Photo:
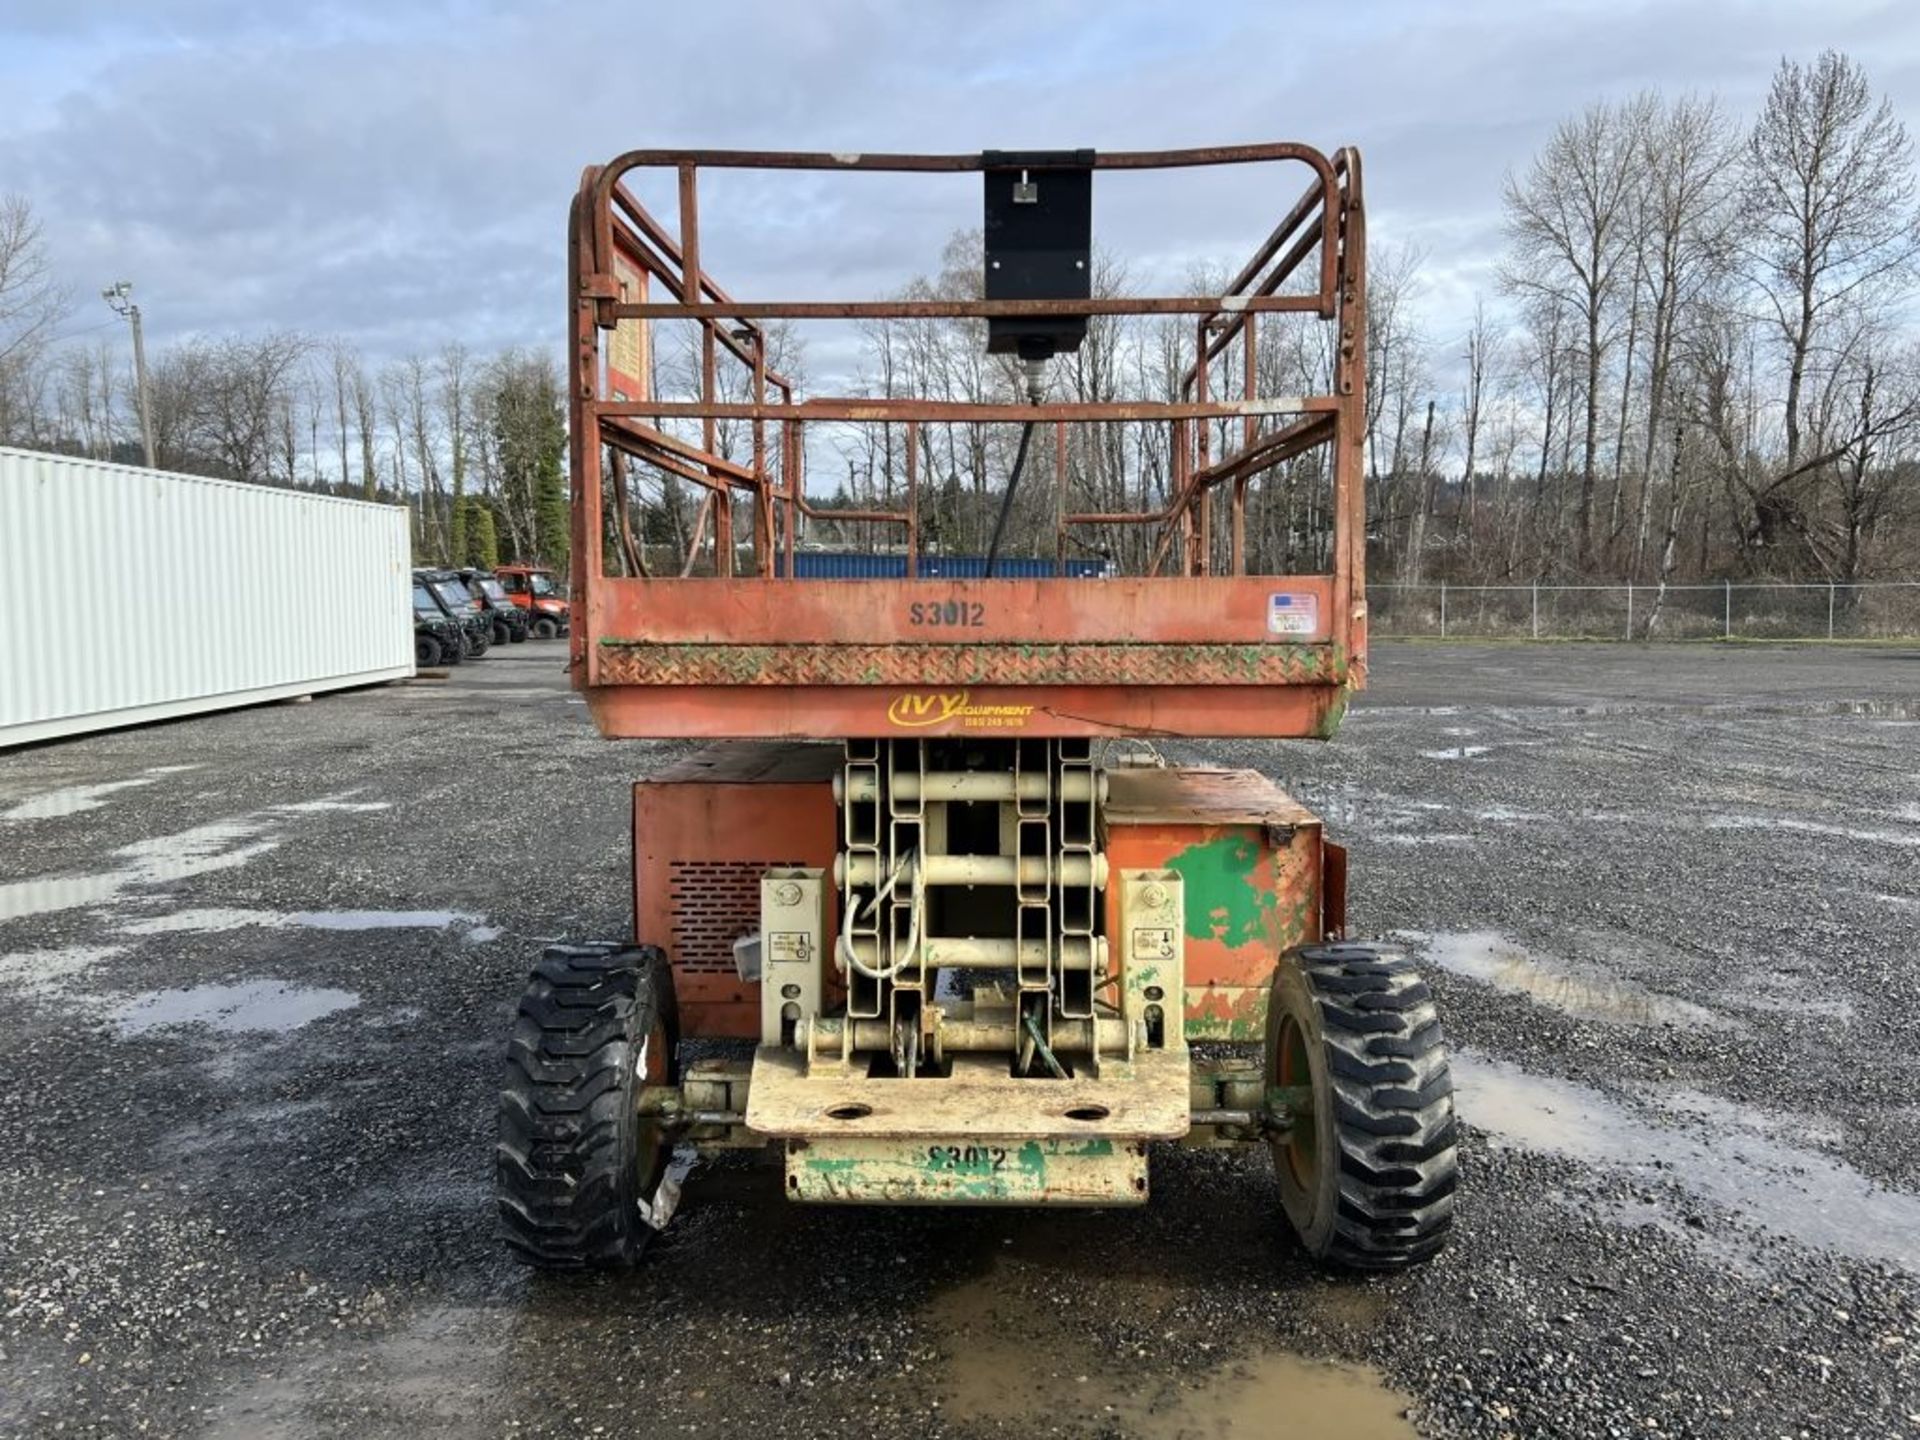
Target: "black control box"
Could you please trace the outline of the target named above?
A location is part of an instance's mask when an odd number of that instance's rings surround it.
[[[983,152],[984,186],[985,297],[990,300],[1067,300],[1091,296],[1091,186],[1094,151]],[[1085,315],[989,318],[988,352],[1037,359],[1078,349],[1087,332]]]

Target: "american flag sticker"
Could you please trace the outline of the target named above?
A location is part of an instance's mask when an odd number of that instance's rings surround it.
[[[1268,629],[1271,634],[1288,635],[1311,635],[1318,631],[1318,614],[1317,595],[1310,593],[1275,593],[1270,596],[1268,611]]]

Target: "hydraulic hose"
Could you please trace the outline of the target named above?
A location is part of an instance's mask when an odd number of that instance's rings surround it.
[[[1027,454],[1034,427],[1034,421],[1026,421],[1023,425],[1014,463],[1001,503],[985,560],[984,578],[993,578],[998,553]]]

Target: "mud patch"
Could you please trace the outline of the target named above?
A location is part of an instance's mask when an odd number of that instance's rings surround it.
[[[114,1018],[120,1038],[132,1038],[157,1029],[195,1025],[226,1033],[289,1033],[325,1016],[360,1005],[358,994],[337,989],[294,986],[280,981],[262,980],[230,985],[217,984],[146,992],[117,1007]]]
[[[1492,1057],[1457,1051],[1452,1061],[1461,1119],[1497,1141],[1627,1173],[1652,1186],[1673,1186],[1771,1235],[1814,1249],[1836,1251],[1860,1260],[1890,1262],[1920,1275],[1920,1195],[1887,1189],[1831,1156],[1775,1138],[1779,1133],[1821,1134],[1805,1117],[1779,1118],[1716,1097],[1682,1089],[1648,1090],[1641,1102],[1623,1102],[1575,1082],[1535,1075]]]
[[[365,1341],[329,1346],[278,1375],[268,1375],[209,1409],[203,1433],[213,1440],[286,1440],[317,1435],[354,1434],[468,1435],[498,1431],[478,1419],[492,1409],[501,1388],[502,1335],[499,1321],[482,1311],[439,1305],[415,1315],[387,1333]],[[548,1407],[541,1418],[551,1420],[554,1411]]]
[[[156,1144],[156,1153],[165,1161],[172,1162],[226,1154],[233,1150],[250,1150],[278,1144],[292,1144],[304,1123],[324,1116],[332,1106],[326,1099],[270,1101],[219,1111],[162,1135]]]
[[[1664,1025],[1735,1030],[1743,1029],[1739,1022],[1695,1004],[1587,968],[1535,955],[1516,941],[1491,931],[1439,932],[1425,938],[1425,957],[1444,969],[1508,993],[1519,994],[1581,1020],[1639,1027]]]
[[[1042,1339],[1021,1334],[1022,1301],[1001,1289],[991,1275],[939,1295],[927,1310],[928,1325],[950,1357],[938,1389],[941,1415],[960,1424],[998,1424],[1046,1434],[1064,1414],[1104,1423],[1103,1432],[1149,1440],[1197,1440],[1254,1435],[1276,1440],[1414,1440],[1418,1434],[1407,1418],[1412,1400],[1390,1389],[1372,1369],[1277,1352],[1255,1355],[1205,1372],[1156,1376],[1135,1357],[1095,1351],[1056,1329]]]

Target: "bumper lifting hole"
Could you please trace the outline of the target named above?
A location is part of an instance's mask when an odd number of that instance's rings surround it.
[[[1064,1113],[1065,1118],[1077,1121],[1090,1122],[1104,1120],[1110,1115],[1110,1111],[1106,1106],[1095,1104],[1085,1104],[1069,1108]]]
[[[842,1121],[851,1121],[863,1118],[872,1113],[872,1107],[863,1103],[849,1102],[830,1107],[824,1113],[829,1118]]]

